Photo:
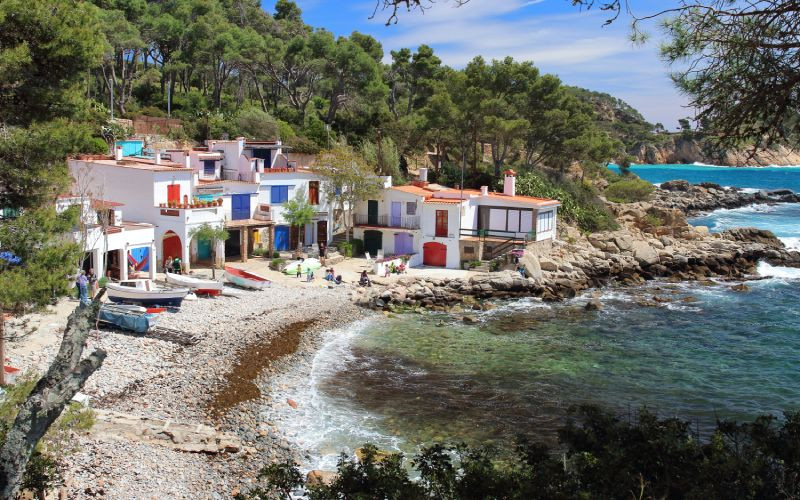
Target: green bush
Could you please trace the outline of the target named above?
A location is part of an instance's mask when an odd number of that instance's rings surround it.
[[[278,251],[274,251],[272,255],[273,258],[280,258],[280,253]]]
[[[364,253],[364,244],[363,240],[359,239],[352,239],[351,242],[353,246],[353,255],[357,256],[359,255],[363,255]]]
[[[101,277],[98,281],[98,286],[101,287],[101,288],[106,286],[108,282],[108,278],[106,277]]]
[[[352,242],[338,242],[337,248],[340,254],[344,256],[349,258],[353,256],[353,247]]]
[[[561,499],[674,498],[796,498],[800,491],[796,476],[800,467],[800,412],[785,412],[782,418],[767,414],[745,424],[720,420],[708,436],[699,435],[692,422],[674,418],[661,418],[644,410],[625,418],[615,416],[594,406],[581,406],[570,411],[570,416],[558,432],[558,448],[521,438],[506,449],[437,444],[423,448],[409,461],[401,454],[386,453],[366,444],[356,458],[342,453],[339,459],[336,474],[330,485],[308,480],[305,485],[310,499],[410,498],[417,499],[479,499],[488,498],[521,499],[557,498]],[[289,492],[305,483],[297,465],[290,461],[265,467],[259,474],[259,483],[238,498],[289,498]]]
[[[285,260],[281,258],[273,258],[270,264],[270,267],[275,270],[280,270],[282,265],[285,263]]]
[[[627,178],[611,184],[606,188],[604,194],[608,200],[619,203],[628,203],[642,201],[649,199],[654,190],[654,186],[650,183],[644,180],[637,178]]]

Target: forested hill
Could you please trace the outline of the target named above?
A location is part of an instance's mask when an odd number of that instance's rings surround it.
[[[610,135],[619,140],[629,149],[640,143],[651,143],[659,140],[653,130],[665,131],[665,127],[661,124],[652,125],[642,116],[640,112],[623,100],[606,93],[597,92],[577,87],[568,87],[570,92],[583,101],[591,105],[594,111],[597,124]]]

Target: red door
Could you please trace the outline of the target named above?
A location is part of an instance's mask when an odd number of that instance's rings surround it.
[[[423,264],[429,266],[446,267],[446,262],[447,248],[444,244],[436,242],[428,242],[423,245]]]
[[[448,237],[448,210],[436,210],[436,218],[435,237]]]
[[[168,195],[168,202],[180,203],[180,185],[178,184],[167,185]]]

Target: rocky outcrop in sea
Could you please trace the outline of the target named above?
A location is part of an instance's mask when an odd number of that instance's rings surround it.
[[[636,158],[636,163],[657,164],[686,164],[699,163],[734,166],[766,166],[775,165],[779,166],[800,165],[800,152],[784,145],[777,145],[767,149],[759,149],[755,153],[745,150],[735,150],[715,151],[705,145],[701,140],[676,136],[672,136],[660,144],[648,143],[639,143],[628,151]]]
[[[800,202],[800,196],[790,190],[764,190],[752,192],[732,187],[725,187],[712,183],[703,183],[694,185],[684,180],[675,180],[662,183],[656,191],[652,203],[655,207],[670,209],[678,209],[689,215],[699,212],[704,212],[722,208],[737,208],[753,204],[770,203],[795,203]]]

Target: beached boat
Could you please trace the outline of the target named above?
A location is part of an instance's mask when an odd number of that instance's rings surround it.
[[[272,284],[270,280],[262,276],[235,268],[227,266],[225,268],[225,279],[234,284],[246,288],[260,290],[268,287]]]
[[[132,279],[114,283],[109,283],[106,285],[108,298],[113,302],[146,306],[169,306],[180,307],[183,300],[189,292],[189,288],[183,287],[162,287],[157,285],[148,279]]]
[[[199,295],[210,295],[215,296],[220,294],[224,286],[223,282],[214,280],[197,278],[190,276],[166,272],[166,281],[169,283],[189,288],[190,290]]]
[[[119,304],[105,304],[99,309],[98,319],[102,322],[107,323],[122,329],[144,334],[155,324],[157,318],[157,314],[149,314],[146,308],[135,306],[130,306]]]

